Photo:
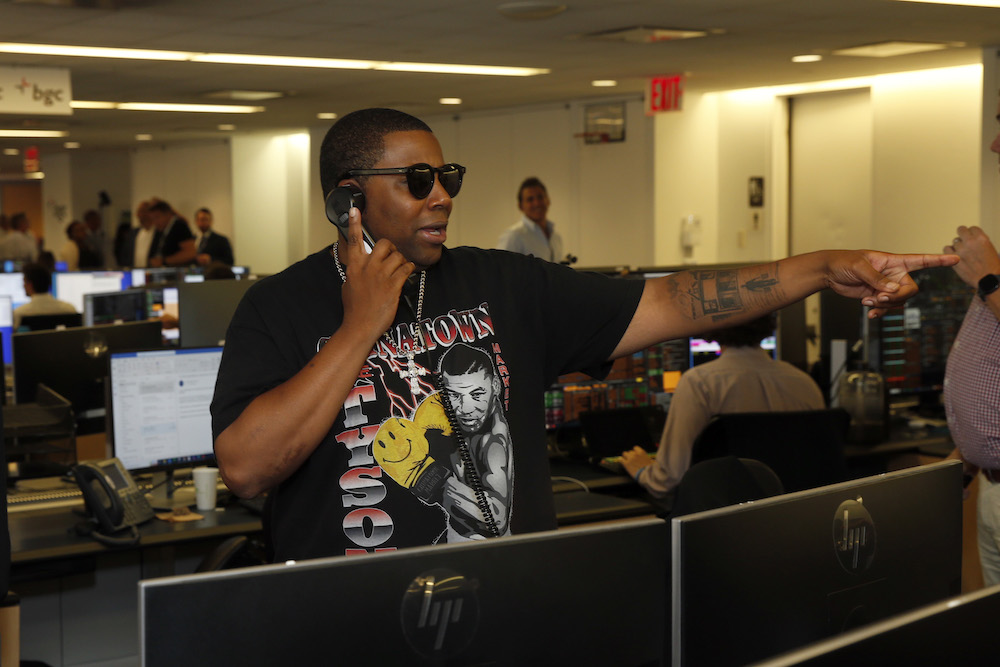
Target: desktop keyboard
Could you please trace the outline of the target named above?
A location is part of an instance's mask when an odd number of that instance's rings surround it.
[[[83,504],[82,493],[78,487],[65,488],[37,491],[14,492],[7,495],[7,513],[32,510],[38,510],[79,505]]]
[[[600,459],[599,463],[600,467],[615,474],[626,475],[628,474],[621,461],[621,455],[617,456],[611,456]],[[656,452],[653,452],[648,455],[654,460],[656,459]]]

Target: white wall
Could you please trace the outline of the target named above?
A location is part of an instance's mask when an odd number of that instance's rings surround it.
[[[870,86],[872,93],[872,241],[874,246],[898,252],[936,252],[951,238],[956,225],[981,223],[979,187],[983,145],[980,117],[982,106],[982,67],[973,65],[926,72],[887,75],[843,82],[842,89]],[[679,218],[689,213],[701,214],[703,229],[702,247],[696,250],[694,259],[700,263],[765,260],[784,256],[776,242],[768,253],[759,254],[761,245],[748,243],[745,250],[733,248],[731,242],[746,225],[745,186],[748,176],[762,174],[776,186],[765,193],[772,202],[787,196],[787,186],[782,185],[784,165],[776,158],[772,147],[783,140],[774,134],[783,97],[813,91],[807,87],[737,91],[686,97],[684,111],[655,117],[657,182],[655,210],[657,264],[676,264],[681,254],[673,246],[679,236]],[[787,226],[787,212],[765,208],[765,226]],[[837,89],[837,82],[828,82],[818,89]],[[771,228],[771,238],[780,238]]]
[[[236,263],[249,265],[256,274],[268,274],[280,271],[318,248],[311,246],[311,230],[310,221],[317,211],[322,212],[322,197],[317,201],[310,197],[312,176],[317,171],[309,158],[311,151],[310,133],[304,131],[282,134],[254,134],[233,137],[232,144],[233,215],[237,223],[233,238]]]

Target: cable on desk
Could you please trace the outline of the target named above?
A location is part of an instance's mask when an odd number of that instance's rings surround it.
[[[582,481],[576,478],[565,476],[552,476],[551,479],[553,482],[562,481],[574,483],[580,486],[585,492],[589,493],[590,491],[589,487]]]

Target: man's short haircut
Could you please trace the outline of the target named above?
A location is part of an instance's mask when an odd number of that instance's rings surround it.
[[[337,120],[327,133],[321,145],[319,163],[321,186],[325,197],[351,169],[370,169],[377,163],[384,153],[384,138],[388,133],[407,131],[431,131],[428,125],[416,117],[394,109],[372,108],[352,112]]]
[[[488,378],[494,378],[494,373],[492,361],[486,352],[463,343],[458,343],[449,349],[442,357],[439,370],[443,374],[454,376],[464,375],[484,370]]]
[[[714,332],[709,336],[720,345],[732,347],[757,347],[763,339],[774,334],[776,323],[776,316],[772,313],[743,324]]]
[[[173,215],[173,210],[171,206],[166,202],[162,200],[157,200],[150,205],[148,210],[151,211],[166,213],[168,214]]]
[[[533,176],[525,179],[521,184],[518,191],[518,204],[520,205],[522,201],[523,191],[528,188],[536,187],[541,189],[547,197],[547,190],[545,186],[539,178]]]
[[[202,212],[206,214],[211,217],[214,217],[211,211],[206,207],[201,207],[197,209],[196,214]]]
[[[37,294],[41,294],[49,292],[51,288],[51,273],[43,266],[36,263],[30,263],[23,266],[22,271],[23,277],[32,287],[33,291]]]
[[[28,225],[27,215],[23,212],[19,212],[12,215],[9,220],[10,228],[17,230],[21,227],[27,227]]]
[[[74,226],[79,225],[85,224],[78,220],[72,220],[67,226],[65,230],[67,237],[72,240],[73,238],[72,234]]]

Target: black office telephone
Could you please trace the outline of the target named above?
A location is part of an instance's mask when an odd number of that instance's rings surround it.
[[[95,540],[110,546],[124,546],[136,544],[139,539],[137,525],[152,519],[154,515],[153,509],[129,473],[116,457],[101,461],[82,462],[73,467],[72,473],[82,492],[89,518],[77,528],[78,532],[92,536]]]

